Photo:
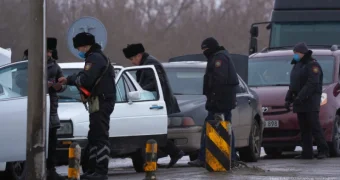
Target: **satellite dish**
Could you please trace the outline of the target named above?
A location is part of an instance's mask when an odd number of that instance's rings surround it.
[[[75,56],[79,58],[77,49],[74,48],[73,43],[73,39],[77,34],[82,32],[86,32],[90,33],[94,35],[97,43],[101,45],[103,50],[104,50],[105,47],[107,43],[107,32],[105,27],[102,22],[97,19],[93,17],[82,17],[74,22],[71,26],[68,31],[67,38],[68,47],[72,54]]]

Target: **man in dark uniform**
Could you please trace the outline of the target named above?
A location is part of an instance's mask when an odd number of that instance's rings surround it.
[[[158,74],[162,88],[166,105],[167,113],[168,115],[180,112],[179,106],[178,105],[177,100],[173,94],[165,71],[161,63],[154,57],[145,52],[143,45],[139,43],[140,44],[132,44],[123,49],[123,52],[126,58],[130,60],[132,64],[137,66],[142,65],[154,65]],[[137,81],[141,87],[145,90],[152,92],[157,92],[157,87],[155,77],[153,71],[149,70],[138,70],[136,73],[136,77]],[[178,160],[182,158],[185,154],[175,145],[173,141],[167,139],[167,143],[165,147],[159,147],[161,151],[162,151],[170,155],[171,159],[170,163],[168,164],[168,168],[169,168],[176,164]]]
[[[294,56],[292,62],[293,66],[290,77],[290,85],[285,100],[286,101],[285,105],[288,110],[290,105],[293,102],[293,112],[298,114],[297,115],[301,132],[302,146],[303,151],[301,155],[296,157],[300,159],[313,159],[313,136],[315,140],[319,151],[317,158],[322,159],[327,157],[329,149],[325,139],[324,134],[319,121],[319,114],[323,80],[323,74],[322,69],[318,62],[312,57],[312,51],[308,49],[305,43],[298,43],[294,48]]]
[[[60,123],[58,115],[58,97],[57,93],[62,92],[66,89],[66,86],[58,83],[58,79],[64,77],[61,69],[56,60],[58,60],[57,51],[57,38],[47,38],[47,70],[48,92],[50,99],[50,117],[48,147],[48,153],[47,164],[46,162],[48,173],[47,180],[54,180],[65,179],[56,173],[56,161],[57,135],[57,131],[60,127]],[[16,81],[17,85],[21,90],[21,95],[27,95],[27,85],[28,87],[27,70],[19,72],[16,77]],[[24,55],[24,59],[28,60],[28,50],[25,50]]]
[[[74,48],[78,49],[80,57],[85,59],[85,65],[84,70],[76,74],[67,77],[67,79],[63,78],[59,79],[60,82],[86,89],[86,90],[92,94],[86,98],[89,104],[89,114],[90,123],[88,137],[88,147],[86,148],[88,156],[88,171],[81,176],[82,179],[93,180],[103,180],[108,179],[107,172],[108,174],[108,165],[110,157],[109,130],[110,116],[114,109],[116,97],[115,74],[114,69],[109,60],[103,53],[100,45],[95,42],[95,38],[92,34],[83,32],[78,34],[73,38]]]
[[[225,120],[231,122],[231,118],[232,116],[231,111],[235,108],[236,104],[236,89],[238,86],[239,82],[235,68],[227,50],[222,46],[220,46],[216,39],[211,37],[204,40],[201,45],[201,49],[208,60],[207,63],[206,72],[204,76],[203,94],[207,97],[206,108],[208,115],[204,121],[214,120],[215,113],[224,114]],[[201,137],[201,146],[199,155],[198,159],[190,162],[187,164],[194,166],[201,167],[205,165],[205,138],[206,124],[204,124]],[[237,158],[235,147],[235,141],[234,134],[232,131],[232,145],[231,149],[232,153],[232,167]]]

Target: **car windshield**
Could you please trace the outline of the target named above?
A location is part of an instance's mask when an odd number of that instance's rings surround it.
[[[167,74],[172,90],[175,95],[201,95],[204,93],[202,92],[203,86],[203,77],[205,73],[205,68],[175,68],[165,67],[165,70]]]
[[[290,82],[290,72],[292,68],[291,62],[292,58],[291,56],[284,56],[282,57],[277,57],[255,58],[250,58],[249,61],[248,84],[250,87],[255,86],[288,86]],[[328,84],[333,82],[334,60],[334,56],[312,56],[317,60],[321,66],[323,71],[323,84]]]
[[[273,23],[272,28],[271,34],[271,38],[270,47],[280,47],[293,46],[299,42],[304,42],[310,45],[328,45],[339,44],[340,40],[340,23],[338,22],[295,22],[297,23],[291,22],[285,23]]]
[[[67,86],[67,87],[64,92],[58,93],[59,98],[59,102],[80,102],[80,95],[78,89],[74,86]],[[66,77],[75,73],[77,73],[81,71],[83,69],[66,69],[66,68],[62,70],[65,77]],[[120,69],[116,69],[115,67],[115,71],[116,77],[118,73],[119,73]]]

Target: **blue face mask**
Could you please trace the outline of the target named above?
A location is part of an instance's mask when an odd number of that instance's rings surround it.
[[[293,59],[298,62],[299,60],[300,62],[300,58],[298,54],[294,54]]]
[[[79,57],[84,58],[85,58],[85,53],[80,51],[78,53]]]

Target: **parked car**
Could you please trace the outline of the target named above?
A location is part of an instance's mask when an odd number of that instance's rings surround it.
[[[248,86],[259,94],[260,101],[263,106],[263,113],[266,120],[263,136],[263,146],[266,154],[276,156],[280,155],[284,151],[294,151],[296,146],[301,146],[300,130],[296,114],[284,108],[285,98],[290,81],[290,72],[292,68],[291,62],[293,55],[292,47],[285,47],[281,49],[277,48],[274,50],[267,50],[251,55],[249,61],[249,73]],[[338,91],[335,87],[339,80],[339,61],[340,51],[334,46],[332,49],[323,47],[313,49],[313,57],[318,61],[322,68],[323,72],[323,89],[320,107],[320,122],[330,149],[330,156],[340,156],[340,97],[335,97],[332,93]]]
[[[129,73],[137,70],[146,68],[152,70],[154,73],[158,89],[161,89],[159,79],[154,66],[140,66],[138,67],[122,68],[116,77],[117,95],[117,100],[114,111],[111,115],[110,122],[110,127],[111,157],[131,157],[136,171],[143,171],[145,152],[144,153],[146,140],[155,139],[160,146],[166,142],[167,134],[168,119],[162,91],[158,91],[156,97],[150,92],[143,90]],[[26,143],[27,113],[27,98],[22,91],[16,84],[20,84],[19,79],[16,79],[16,74],[22,71],[27,71],[28,61],[23,61],[5,65],[0,67],[0,104],[2,120],[0,128],[0,143],[3,147],[0,150],[0,171],[4,171],[8,174],[16,179],[22,179],[25,175]],[[64,145],[68,146],[71,142],[78,142],[83,149],[86,144],[86,139],[89,127],[89,116],[83,105],[79,100],[79,94],[74,87],[68,86],[67,90],[60,94],[59,115],[61,122],[61,127],[58,131],[59,152],[62,152]],[[60,63],[65,75],[71,74],[83,69],[85,63]],[[47,101],[47,122],[49,115],[49,101]]]
[[[166,72],[172,89],[178,101],[180,107],[181,113],[174,114],[169,117],[170,121],[168,132],[168,138],[174,141],[177,146],[181,148],[184,152],[190,156],[190,160],[196,159],[200,145],[202,126],[207,115],[205,108],[206,97],[203,94],[203,78],[206,66],[206,60],[198,55],[190,55],[186,56],[181,56],[179,62],[175,62],[174,58],[168,63],[163,63]],[[234,130],[236,140],[235,144],[241,159],[244,161],[255,162],[260,158],[263,124],[264,120],[262,114],[262,107],[258,100],[256,93],[250,90],[239,75],[239,86],[237,94],[237,106],[232,112],[232,126]],[[197,61],[197,56],[204,61]]]

